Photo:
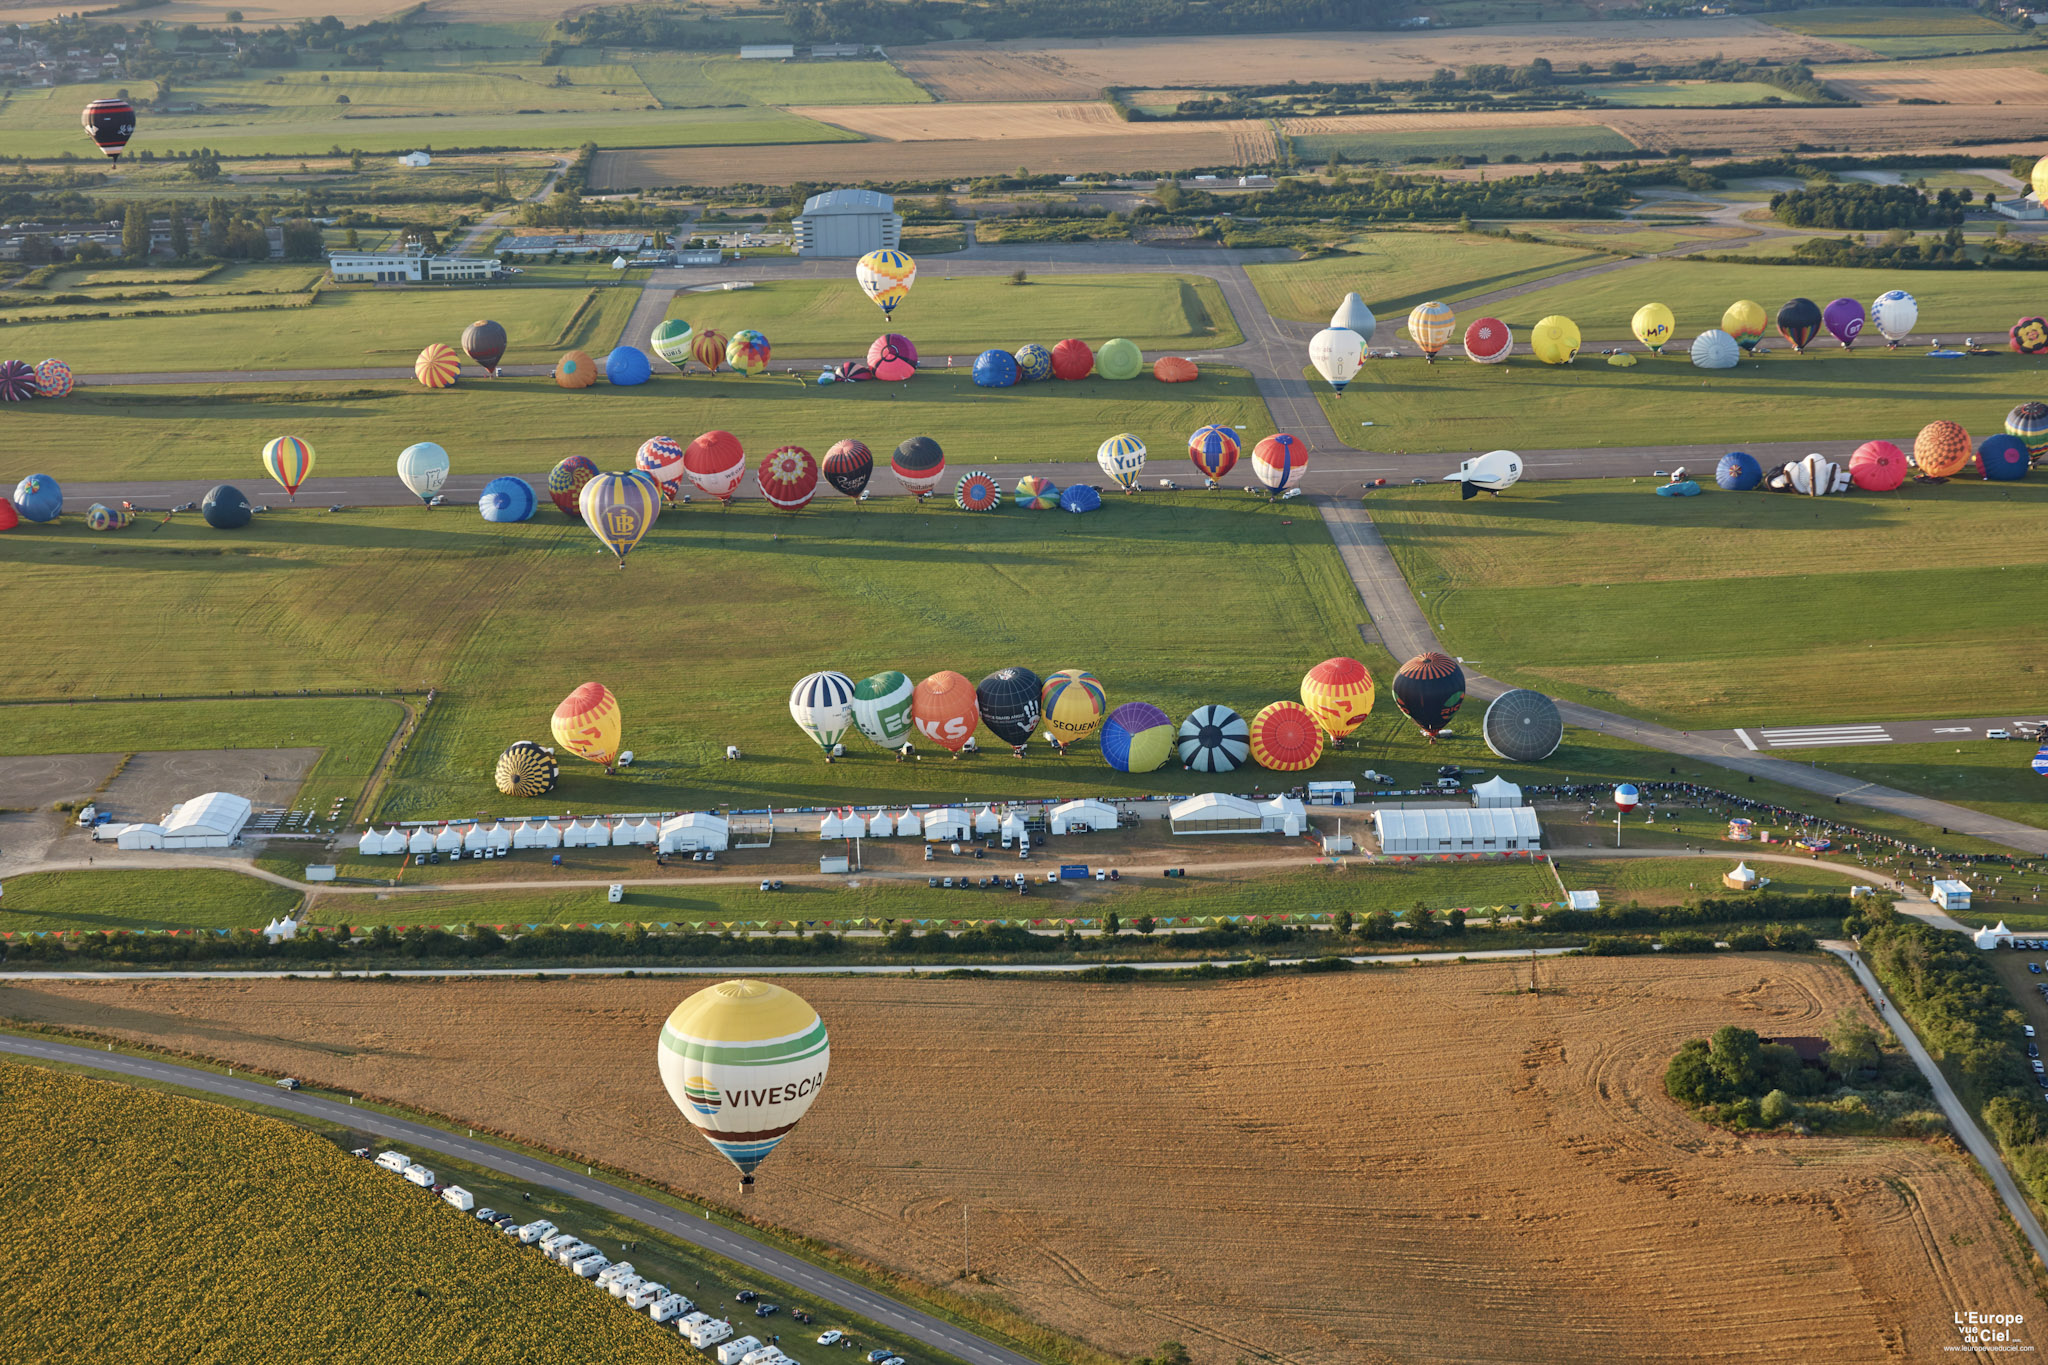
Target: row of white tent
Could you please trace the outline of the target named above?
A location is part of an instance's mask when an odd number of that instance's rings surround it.
[[[867,817],[852,809],[828,813],[820,824],[821,839],[905,837],[942,841],[998,834],[1006,844],[1027,835],[1026,821],[1018,811],[999,812],[990,804],[971,816],[965,808],[946,808],[922,812],[907,808],[895,816],[882,809]],[[1051,834],[1060,835],[1098,830],[1114,830],[1118,825],[1118,812],[1105,801],[1082,799],[1062,803],[1049,812],[1048,822]]]
[[[479,822],[433,828],[420,825],[409,832],[396,826],[384,832],[368,829],[359,839],[358,852],[364,856],[492,851],[618,846],[656,846],[663,852],[723,851],[728,847],[729,827],[725,819],[705,812],[691,812],[656,823],[652,818],[555,822],[547,820],[521,820],[509,825],[501,821],[487,828]]]

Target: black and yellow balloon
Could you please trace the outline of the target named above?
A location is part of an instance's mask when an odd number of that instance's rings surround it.
[[[553,752],[530,741],[519,741],[506,749],[497,759],[494,776],[497,790],[506,796],[535,797],[546,794],[555,788],[560,774],[559,764]]]

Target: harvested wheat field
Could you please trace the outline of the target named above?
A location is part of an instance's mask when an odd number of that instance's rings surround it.
[[[1278,145],[1269,125],[1254,120],[1146,125],[1117,124],[1102,133],[905,141],[841,142],[731,148],[667,148],[599,153],[592,167],[592,185],[600,191],[671,185],[786,184],[817,181],[836,183],[1011,173],[1021,165],[1036,173],[1187,171],[1211,167],[1270,166],[1279,159]],[[1159,132],[1134,137],[1132,127],[1157,128]]]
[[[1092,40],[1027,40],[930,44],[892,50],[898,68],[943,101],[1067,100],[1096,98],[1108,87],[1207,87],[1284,81],[1422,79],[1439,67],[1458,69],[1476,63],[1524,64],[1539,55],[1561,64],[1629,59],[1641,66],[1688,63],[1711,57],[1857,61],[1871,56],[1866,50],[1782,30],[1747,19],[1620,21],[1511,25],[1417,33],[1342,32]]]
[[[1540,110],[1515,113],[1478,112],[1462,113],[1407,113],[1328,115],[1279,119],[1282,131],[1289,136],[1328,135],[1369,135],[1376,132],[1409,132],[1443,130],[1602,125],[1607,120],[1591,112],[1576,110]],[[1474,151],[1484,151],[1483,143],[1475,141]]]
[[[1973,67],[1889,62],[1815,72],[1823,81],[1850,98],[1866,104],[1904,99],[1936,100],[1947,104],[1989,106],[1998,101],[2007,106],[2048,106],[2048,74],[2023,66]]]
[[[975,1268],[992,1291],[1032,1318],[1126,1356],[1177,1338],[1205,1365],[1248,1357],[1300,1362],[1883,1360],[1939,1358],[1958,1307],[2032,1313],[2037,1297],[1984,1182],[1945,1148],[1907,1141],[1737,1138],[1696,1125],[1662,1095],[1661,1073],[1680,1041],[1731,1021],[1770,1033],[1813,1033],[1857,999],[1843,974],[1810,959],[1732,956],[1676,959],[1567,959],[1544,965],[1542,995],[1516,988],[1516,969],[1492,964],[1194,985],[818,978],[801,986],[833,1031],[833,1082],[804,1126],[764,1169],[751,1214],[924,1279],[950,1281],[958,1265],[962,1203],[972,1209]],[[437,982],[308,981],[41,983],[0,988],[0,1013],[86,1028],[339,1086],[591,1157],[720,1202],[733,1199],[734,1177],[672,1110],[653,1065],[659,1022],[692,982],[610,979]]]
[[[1986,105],[1835,108],[1800,107],[1796,113],[1796,140],[1816,147],[1852,151],[1888,151],[1932,147],[1953,149],[1956,144],[1986,139],[2028,140],[2048,135],[2048,110],[2024,105]],[[1599,121],[1645,147],[1726,147],[1738,156],[1783,151],[1786,145],[1788,113],[1776,111],[1696,109],[1644,110],[1610,109],[1601,111]],[[1990,150],[1971,145],[1972,154]]]
[[[1192,125],[1174,121],[1125,123],[1107,104],[1097,101],[1083,103],[949,104],[795,107],[789,111],[888,142],[987,141],[1010,142],[1062,137],[1111,138],[1133,144],[1132,156],[1146,155],[1142,146],[1160,138],[1186,138]],[[1216,120],[1196,124],[1200,131],[1226,135],[1249,155],[1277,161],[1280,152],[1269,123],[1263,120]]]

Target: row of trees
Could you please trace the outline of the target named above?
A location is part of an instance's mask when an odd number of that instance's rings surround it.
[[[1764,1041],[1755,1031],[1731,1025],[1717,1029],[1711,1037],[1685,1041],[1666,1069],[1665,1088],[1673,1099],[1708,1118],[1737,1129],[1772,1128],[1797,1120],[1826,1122],[1843,1116],[1843,1109],[1825,1109],[1800,1103],[1835,1096],[1847,1088],[1877,1079],[1884,1062],[1883,1035],[1852,1011],[1844,1011],[1828,1029],[1821,1065],[1807,1065],[1790,1045]],[[1868,1112],[1860,1095],[1848,1114]]]
[[[1860,230],[1960,225],[1974,196],[1971,190],[1942,189],[1932,196],[1910,185],[1878,185],[1859,182],[1810,183],[1802,189],[1775,194],[1770,201],[1771,212],[1781,221],[1797,227]]]
[[[781,12],[798,42],[904,43],[957,37],[961,28],[982,39],[1203,33],[1256,33],[1281,31],[1370,29],[1388,27],[1401,11],[1384,0],[1210,0],[1195,6],[1180,0],[1105,0],[1079,7],[1057,0],[993,0],[993,4],[959,0],[782,0]]]

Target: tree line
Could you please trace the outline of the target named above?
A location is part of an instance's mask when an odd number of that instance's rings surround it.
[[[1859,230],[1945,226],[1961,223],[1974,196],[1970,190],[1942,189],[1932,196],[1910,185],[1880,185],[1858,182],[1810,183],[1801,189],[1775,193],[1769,203],[1772,214],[1781,221],[1797,227]]]

